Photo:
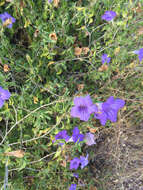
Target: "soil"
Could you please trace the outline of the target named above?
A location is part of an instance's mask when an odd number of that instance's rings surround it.
[[[120,122],[115,124],[112,128],[108,129],[103,129],[99,134],[96,134],[96,139],[97,145],[95,149],[94,147],[95,156],[91,159],[90,163],[90,171],[93,175],[95,180],[95,185],[98,190],[143,190],[143,124],[139,126],[132,126],[128,123],[125,124]]]

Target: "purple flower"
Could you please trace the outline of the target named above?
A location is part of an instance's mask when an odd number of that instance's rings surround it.
[[[107,120],[110,120],[112,122],[116,122],[117,120],[117,116],[118,110],[122,108],[125,104],[125,101],[121,99],[114,99],[114,97],[113,96],[109,97],[106,101],[107,102],[102,103],[99,103],[98,106],[98,112],[95,113],[95,117],[100,120],[101,124],[104,125],[105,125]]]
[[[86,142],[87,145],[90,146],[94,144],[96,144],[94,139],[95,139],[94,135],[93,134],[89,132],[90,133],[87,133],[85,134],[85,138],[84,138]]]
[[[88,95],[84,97],[78,97],[74,98],[74,105],[76,106],[72,107],[71,111],[71,115],[72,117],[76,117],[80,118],[80,120],[84,121],[88,121],[89,117],[90,119],[90,114],[96,111],[97,109],[96,105],[93,104],[91,99],[89,95]]]
[[[7,20],[11,21],[8,23],[11,23],[7,25],[8,28],[12,28],[12,22],[13,24],[16,20],[16,19],[6,12],[5,12],[1,14],[0,15],[0,20],[1,18],[3,25],[6,21]]]
[[[71,137],[67,135],[67,131],[65,130],[60,131],[55,137],[55,140],[65,139],[66,143],[70,138]],[[62,142],[62,144],[63,144],[63,143]]]
[[[73,173],[73,176],[77,178],[80,176],[76,173]]]
[[[0,108],[3,106],[4,102],[4,101],[9,99],[11,95],[9,91],[8,90],[4,90],[0,85]]]
[[[75,169],[75,170],[78,169],[80,163],[80,159],[76,157],[74,159],[70,161],[70,170]]]
[[[116,12],[112,11],[105,11],[104,16],[103,14],[101,18],[103,19],[101,20],[111,21],[113,19],[115,19],[113,18],[117,15]]]
[[[142,61],[143,57],[143,48],[140,49],[132,52],[136,54],[137,54],[140,62]]]
[[[86,166],[87,166],[89,162],[88,161],[88,155],[89,157],[88,153],[86,157],[82,156],[80,156],[81,169],[82,169]]]
[[[71,190],[76,190],[76,184],[71,184],[70,188],[68,189]]]
[[[83,141],[84,139],[84,135],[82,134],[80,134],[80,132],[78,128],[79,127],[75,127],[73,130],[72,138],[75,143],[78,141],[79,142]]]
[[[109,58],[107,54],[103,54],[101,58],[102,62],[102,64],[107,63],[109,63],[111,59],[110,56]]]
[[[103,108],[101,109],[96,113],[95,114],[95,118],[99,119],[102,126],[103,125],[104,126],[106,124],[107,120],[107,115],[104,111]],[[102,102],[102,104],[103,104],[103,103]]]
[[[50,3],[54,0],[48,0],[49,4]]]

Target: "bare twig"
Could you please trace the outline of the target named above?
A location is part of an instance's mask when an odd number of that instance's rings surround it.
[[[3,139],[0,144],[1,145],[2,145],[10,132],[19,124],[31,115],[41,109],[54,104],[67,101],[70,99],[64,99],[60,100],[54,101],[48,104],[45,104],[35,109],[29,113],[24,117],[15,123],[5,135]]]
[[[60,120],[59,118],[59,121],[47,132],[45,134],[38,137],[35,137],[31,139],[20,142],[15,142],[8,145],[11,146],[18,144],[25,143],[33,141],[46,137],[46,135],[48,135],[51,131],[57,127],[57,124],[58,126],[64,116],[66,114],[64,114]]]

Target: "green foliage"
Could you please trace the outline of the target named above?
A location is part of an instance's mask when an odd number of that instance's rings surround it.
[[[11,29],[3,27],[1,22],[0,29],[0,37],[1,41],[0,46],[0,84],[4,89],[8,89],[12,94],[10,99],[0,110],[0,158],[1,162],[0,167],[0,181],[2,187],[5,176],[5,165],[8,161],[9,177],[8,189],[12,190],[39,189],[58,190],[63,189],[67,189],[72,182],[76,183],[77,179],[73,178],[72,173],[69,169],[69,162],[67,161],[65,168],[61,163],[65,160],[68,155],[71,160],[74,156],[78,156],[88,148],[78,144],[65,145],[63,149],[52,143],[56,134],[61,130],[66,129],[71,133],[74,126],[78,126],[83,133],[88,132],[88,126],[95,128],[101,127],[99,123],[90,119],[88,123],[80,122],[79,119],[74,119],[70,117],[70,111],[74,96],[89,94],[93,97],[94,101],[102,101],[112,95],[125,99],[127,103],[127,108],[126,113],[130,112],[133,106],[140,106],[141,94],[143,90],[143,79],[142,70],[136,68],[140,67],[137,56],[131,52],[142,47],[142,36],[137,36],[137,28],[143,25],[143,21],[139,19],[143,12],[139,13],[132,11],[141,1],[114,0],[92,1],[87,0],[81,1],[60,0],[58,8],[44,0],[38,0],[34,1],[30,0],[14,0],[10,2],[1,1],[0,6],[0,12],[2,13],[6,11],[17,19]],[[89,173],[86,177],[84,173],[89,172],[84,170],[80,172],[80,177],[85,186],[78,186],[79,189],[89,189],[94,183]],[[108,23],[100,19],[102,15],[107,10],[113,9],[117,14],[117,18],[113,21]],[[112,59],[106,71],[98,71],[102,65],[101,60],[101,55],[106,52]],[[4,155],[5,153],[21,149],[25,152],[23,159]],[[87,54],[75,55],[75,47],[88,47],[89,51]],[[138,122],[143,115],[141,111],[136,111],[134,123]],[[5,72],[3,69],[4,64],[8,65],[9,71]],[[50,35],[56,33],[57,40],[51,39]],[[80,84],[84,85],[83,89],[77,88]],[[106,127],[111,127],[111,122]],[[88,177],[89,180],[83,178]],[[138,100],[136,103],[134,99]]]

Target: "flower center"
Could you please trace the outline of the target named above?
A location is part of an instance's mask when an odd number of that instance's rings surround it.
[[[79,106],[78,110],[79,108],[79,112],[87,112],[87,106],[82,105],[80,106]]]
[[[5,18],[4,21],[3,26],[6,26],[12,23],[12,19],[10,18]]]

